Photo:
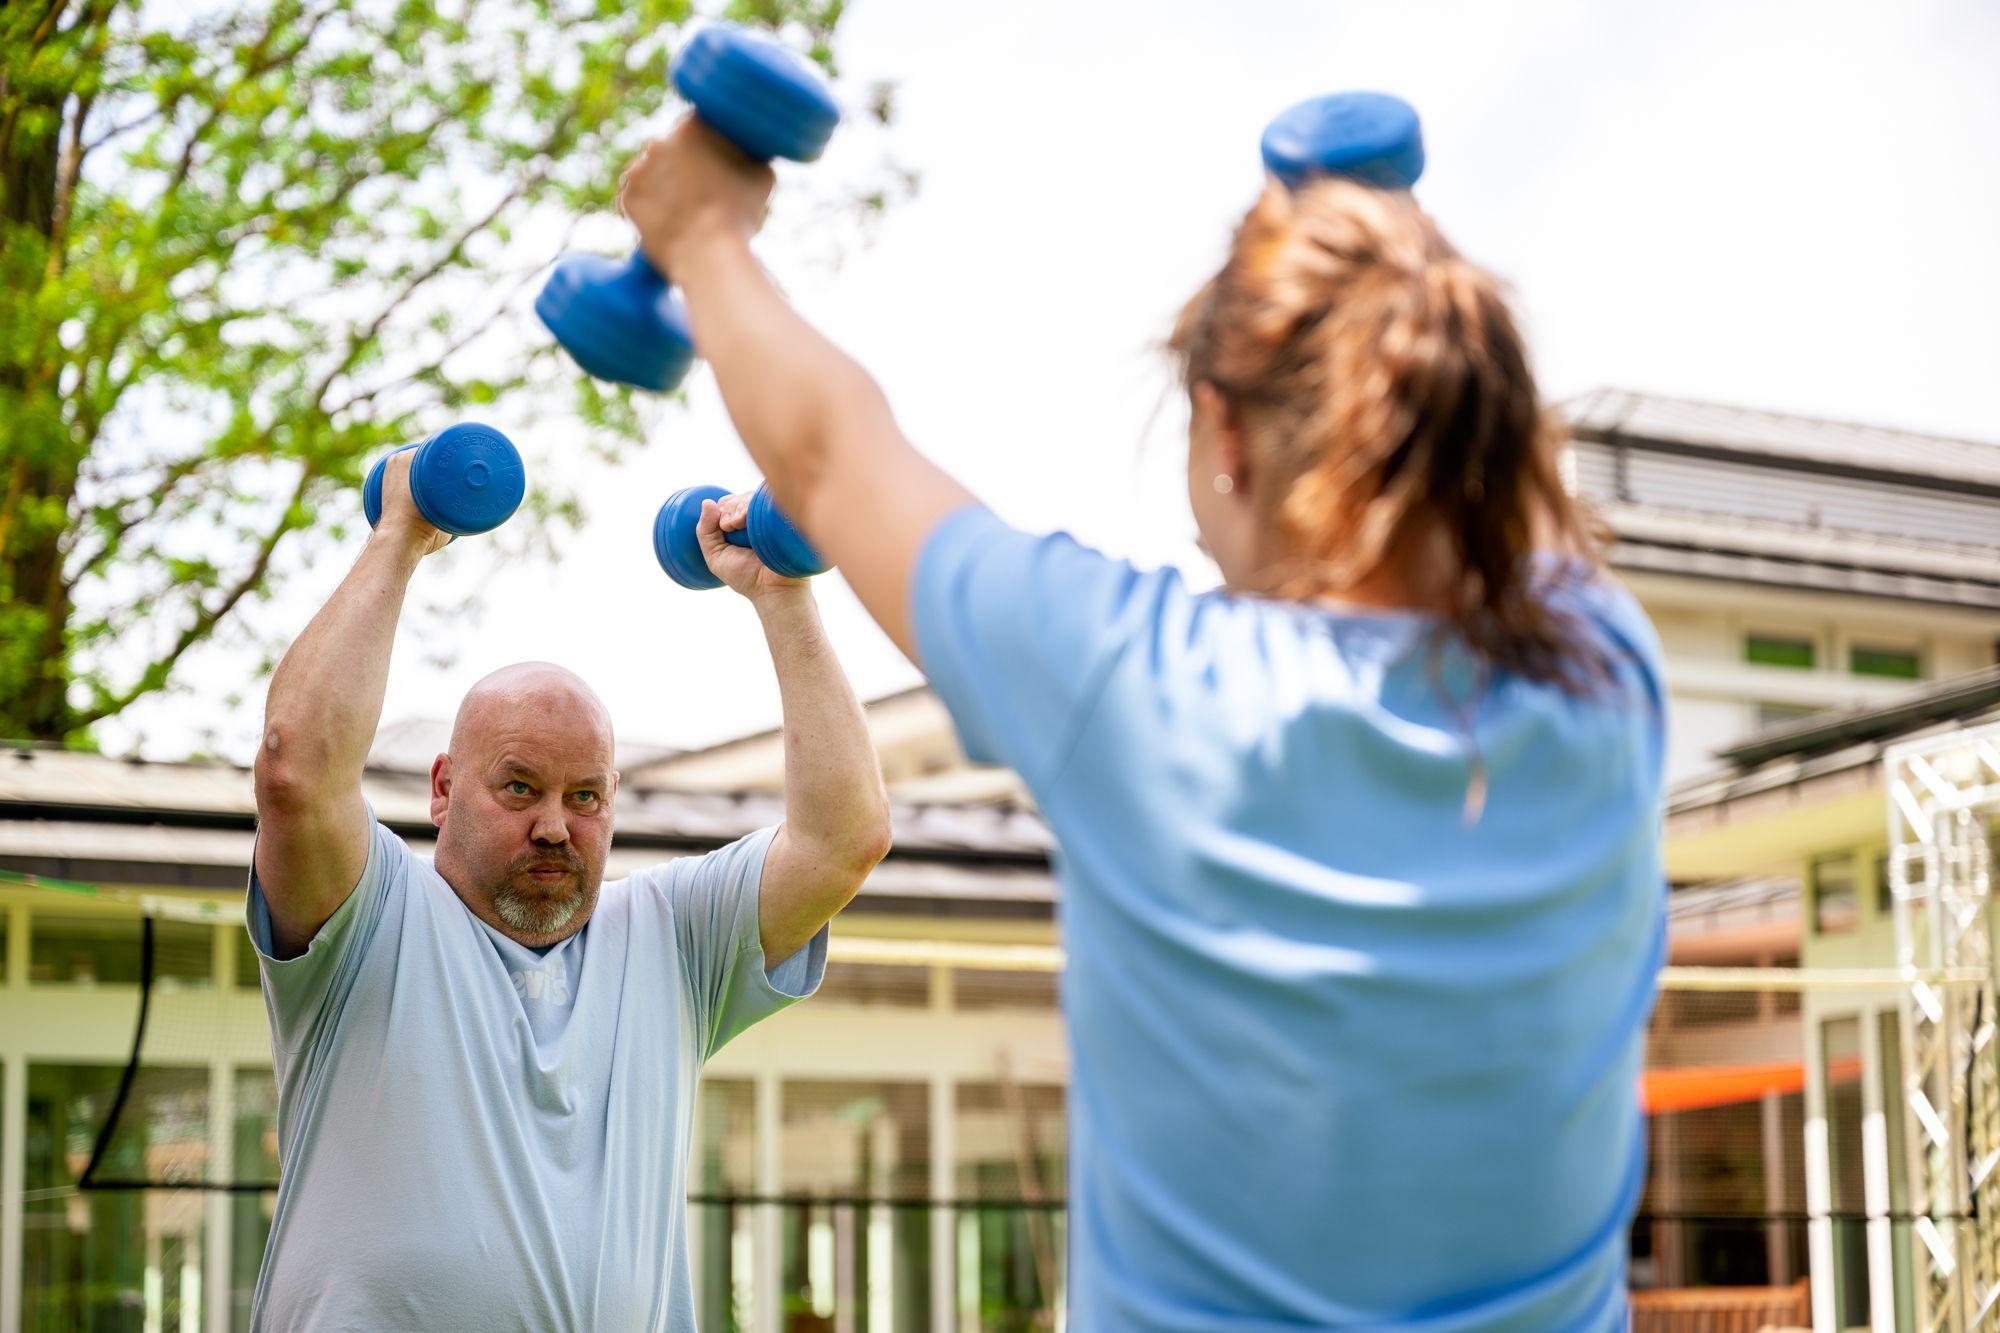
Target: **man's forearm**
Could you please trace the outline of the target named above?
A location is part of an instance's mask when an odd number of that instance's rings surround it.
[[[358,786],[382,709],[394,636],[409,581],[424,552],[410,543],[381,532],[372,535],[352,569],[280,661],[268,692],[263,736],[258,756],[260,787],[281,786],[292,791],[337,790]]]
[[[879,767],[860,705],[827,640],[812,595],[803,589],[762,598],[756,604],[773,658],[781,695],[787,837],[795,843],[809,845],[831,870],[851,862],[865,872],[886,850],[888,831],[887,805]]]

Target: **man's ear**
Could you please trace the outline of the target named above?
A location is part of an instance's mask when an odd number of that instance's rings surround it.
[[[441,828],[448,808],[452,781],[451,761],[448,754],[439,754],[434,760],[430,773],[431,794],[430,805],[430,816],[434,825]]]

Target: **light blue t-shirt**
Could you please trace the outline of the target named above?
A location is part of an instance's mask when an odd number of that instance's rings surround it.
[[[594,914],[579,933],[543,952],[522,947],[474,917],[440,875],[378,823],[360,883],[300,957],[274,959],[268,908],[253,871],[247,916],[260,959],[278,1084],[281,1186],[255,1297],[254,1327],[271,1330],[694,1330],[685,1223],[686,1159],[699,1070],[735,1034],[817,988],[825,967],[827,930],[767,974],[758,928],[758,893],[769,828],[701,857],[679,858],[603,886]]]
[[[1659,846],[1664,709],[1657,642],[1630,596],[1603,584],[1575,585],[1558,597],[1612,657],[1620,688],[1589,699],[1502,673],[1467,714],[1468,658],[1455,647],[1433,668],[1434,620],[1420,613],[1335,609],[1188,590],[1172,571],[1141,572],[1059,537],[1027,536],[972,507],[944,519],[922,548],[911,607],[923,666],[975,758],[1014,766],[1038,801],[1058,841],[1068,965],[1062,995],[1074,1057],[1070,1098],[1070,1327],[1080,1333],[1373,1329],[1550,1331],[1623,1327],[1627,1231],[1642,1181],[1644,1143],[1635,1087],[1664,935],[1664,885]],[[1475,748],[1489,789],[1476,820],[1467,806]]]

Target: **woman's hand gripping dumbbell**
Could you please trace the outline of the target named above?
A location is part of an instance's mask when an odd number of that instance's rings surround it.
[[[687,487],[671,495],[656,516],[653,532],[654,551],[663,569],[681,586],[697,590],[729,585],[741,592],[751,592],[754,580],[792,582],[811,577],[829,568],[774,502],[766,484],[750,495],[731,494],[718,485]]]
[[[398,471],[407,471],[407,490],[420,519],[447,538],[484,533],[500,526],[518,509],[525,492],[525,473],[518,450],[504,434],[488,425],[467,422],[446,427],[419,443],[397,448],[375,462],[363,484],[364,513],[371,527],[379,526],[384,508],[384,489],[391,460],[410,453],[408,463],[397,463]]]
[[[701,121],[751,159],[767,163],[779,157],[806,163],[820,156],[841,115],[823,79],[813,67],[776,41],[732,25],[717,24],[702,29],[675,58],[670,79]],[[662,392],[673,389],[691,368],[695,353],[685,311],[645,255],[637,250],[624,262],[577,253],[560,258],[535,305],[537,314],[583,369],[597,378]]]

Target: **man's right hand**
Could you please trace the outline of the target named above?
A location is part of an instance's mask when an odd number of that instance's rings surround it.
[[[390,456],[384,464],[381,516],[374,530],[375,538],[405,545],[422,556],[441,550],[451,540],[450,535],[431,525],[423,516],[413,498],[408,477],[418,451],[405,448]]]

